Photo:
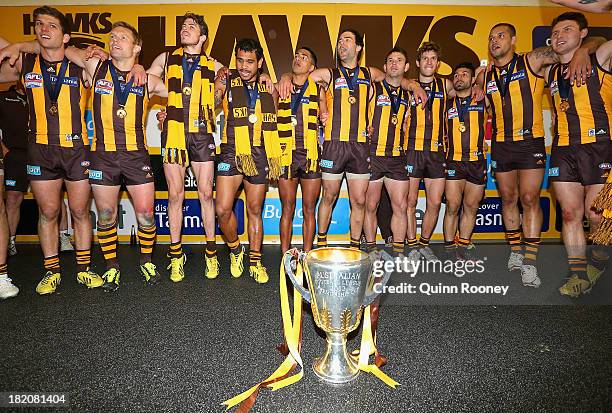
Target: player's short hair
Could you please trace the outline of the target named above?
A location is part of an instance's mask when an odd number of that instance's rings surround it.
[[[353,34],[355,38],[355,42],[357,46],[361,46],[361,50],[358,53],[357,57],[358,61],[360,60],[363,52],[364,44],[364,39],[362,34],[355,29],[351,28],[347,28],[340,31],[338,35],[338,40],[342,34],[346,32],[349,32]]]
[[[142,46],[142,38],[137,30],[133,26],[126,22],[122,21],[118,21],[114,23],[113,22],[112,28],[111,30],[116,28],[119,27],[124,28],[130,31],[133,37],[134,43],[138,45],[138,46]]]
[[[258,61],[263,58],[263,49],[261,45],[258,40],[249,38],[244,38],[237,41],[234,51],[236,55],[239,50],[246,52],[254,52]]]
[[[516,29],[514,25],[510,23],[502,22],[503,23],[498,23],[494,25],[491,29],[491,31],[499,27],[503,27],[507,28],[512,37],[515,37],[516,35]]]
[[[39,15],[48,15],[56,18],[59,20],[63,35],[64,34],[71,35],[71,27],[69,22],[65,15],[57,9],[46,5],[36,8],[33,12],[34,21],[38,20],[37,19]]]
[[[200,35],[204,35],[208,38],[209,29],[202,15],[196,14],[191,12],[187,12],[183,17],[181,25],[186,19],[190,18],[199,26],[200,30]]]
[[[297,48],[297,50],[301,50],[299,49],[305,50],[311,55],[311,59],[314,66],[316,67],[317,65],[317,57],[315,53],[310,47],[306,46],[301,46]]]
[[[432,51],[436,53],[438,60],[442,59],[441,58],[441,49],[439,45],[437,43],[428,41],[428,42],[421,43],[423,44],[417,49],[417,61],[420,61],[422,55],[426,52]]]
[[[408,54],[406,50],[398,46],[395,46],[388,52],[385,58],[385,63],[386,61],[392,53],[399,53],[403,55],[407,62],[408,60]]]
[[[580,31],[588,27],[588,22],[584,14],[579,12],[566,12],[554,18],[551,24],[551,28],[557,24],[562,21],[574,21],[578,24]]]
[[[468,61],[464,62],[463,62],[456,65],[453,70],[453,75],[459,69],[465,68],[470,70],[472,74],[473,77],[475,73],[475,68],[473,64],[470,62],[466,62]]]

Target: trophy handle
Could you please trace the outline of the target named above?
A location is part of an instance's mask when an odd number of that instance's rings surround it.
[[[366,306],[370,305],[382,292],[377,292],[373,291],[369,293],[364,297],[363,305]],[[382,277],[382,279],[380,283],[382,287],[386,286],[386,285],[390,278],[392,272],[385,272]],[[381,257],[379,257],[385,261],[392,260],[394,258],[385,251],[381,251]]]
[[[283,264],[285,269],[285,273],[288,275],[290,280],[293,285],[303,297],[303,299],[309,303],[311,302],[311,293],[301,285],[299,284],[291,267],[291,260],[293,256],[293,251],[297,252],[297,265],[301,265],[306,255],[304,252],[300,252],[296,249],[294,249],[286,252],[283,258]]]

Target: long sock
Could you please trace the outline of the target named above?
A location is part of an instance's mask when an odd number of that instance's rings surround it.
[[[607,250],[609,247],[604,246],[600,245],[593,245],[592,247],[591,260],[591,264],[600,271],[604,271],[606,268],[610,259],[610,256]]]
[[[171,259],[174,258],[180,258],[183,256],[182,245],[181,241],[177,241],[179,242],[174,242],[170,244],[169,249],[169,255]]]
[[[394,241],[392,245],[393,251],[394,254],[397,255],[403,253],[404,249],[404,243],[400,241],[401,242],[396,242]]]
[[[229,241],[228,244],[227,244],[230,249],[230,251],[232,254],[236,254],[240,253],[240,242],[238,238],[234,241]]]
[[[138,230],[137,234],[139,242],[140,254],[140,264],[142,265],[146,263],[151,262],[152,258],[153,247],[155,242],[156,236],[156,225],[154,224],[149,227],[138,226]]]
[[[257,266],[260,264],[262,255],[260,251],[250,250],[249,253],[249,260],[250,266]]]
[[[463,248],[467,249],[470,245],[471,244],[471,240],[460,237],[457,240],[457,245],[459,248]]]
[[[206,241],[205,253],[206,257],[211,258],[216,257],[217,251],[216,241],[215,238],[207,238]]]
[[[105,226],[99,223],[97,225],[97,231],[98,239],[106,264],[107,269],[114,268],[119,269],[119,264],[117,254],[118,243],[117,228],[116,223],[114,223],[109,226]]]
[[[319,232],[317,235],[317,247],[327,247],[327,233],[325,233]]]
[[[426,238],[421,235],[418,242],[420,246],[425,247],[429,246],[430,239],[428,238]]]
[[[76,268],[77,272],[87,271],[90,265],[91,259],[91,250],[89,249],[85,249],[83,250],[76,250],[76,264],[77,262]]]
[[[539,237],[535,238],[524,238],[525,248],[524,246],[525,253],[523,263],[525,265],[531,265],[535,266],[537,262],[537,256],[541,239]]]
[[[506,230],[505,234],[507,242],[510,247],[512,252],[523,254],[523,249],[521,245],[521,232],[520,228],[513,230]]]
[[[456,250],[457,246],[455,240],[451,240],[453,241],[445,241],[444,246],[445,251],[447,252],[451,252]]]
[[[8,269],[6,261],[5,263],[1,264],[0,265],[0,278],[5,277],[7,277],[7,271]]]
[[[409,251],[411,251],[418,247],[418,242],[416,238],[412,238],[414,239],[408,239],[407,242],[407,246]]]
[[[586,254],[582,254],[580,255],[568,256],[568,262],[571,275],[572,274],[578,275],[581,278],[587,280],[587,270],[586,272],[587,263]]]
[[[44,267],[46,271],[50,271],[53,273],[59,273],[60,271],[60,264],[58,255],[57,254],[52,256],[44,258]]]
[[[366,251],[369,252],[374,251],[374,250],[376,247],[376,242],[372,242],[366,241]],[[351,247],[352,245],[352,238],[351,240]],[[358,245],[357,248],[359,247]]]

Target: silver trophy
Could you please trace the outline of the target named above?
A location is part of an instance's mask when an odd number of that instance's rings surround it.
[[[325,353],[316,359],[313,365],[313,370],[322,380],[336,384],[344,383],[354,380],[359,374],[358,359],[347,352],[347,335],[359,326],[364,307],[372,303],[380,293],[375,293],[373,289],[374,281],[372,259],[392,260],[391,256],[385,252],[371,255],[353,248],[329,247],[314,250],[307,253],[298,253],[297,262],[304,270],[309,289],[307,290],[298,283],[294,275],[295,259],[291,252],[286,253],[283,260],[286,272],[295,287],[306,301],[311,304],[314,321],[327,334],[327,345]],[[385,273],[380,281],[384,286],[390,277],[390,273]]]

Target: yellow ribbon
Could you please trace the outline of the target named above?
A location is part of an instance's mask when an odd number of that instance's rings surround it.
[[[261,388],[265,387],[276,390],[297,382],[303,377],[303,364],[298,347],[302,322],[302,296],[294,287],[293,320],[291,316],[286,276],[284,266],[284,262],[281,262],[280,275],[280,286],[281,308],[284,335],[289,351],[289,353],[280,366],[265,380],[242,393],[234,397],[223,402],[227,410],[246,400]],[[298,282],[302,285],[303,277],[302,267],[298,265],[295,276]],[[296,364],[300,366],[300,372],[284,378],[296,365]]]

